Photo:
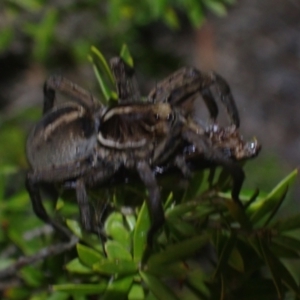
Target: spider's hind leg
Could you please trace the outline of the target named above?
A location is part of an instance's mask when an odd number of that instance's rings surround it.
[[[39,187],[38,183],[31,174],[32,173],[29,173],[26,178],[26,183],[25,181],[26,188],[30,196],[31,201],[34,213],[38,216],[41,220],[50,225],[67,239],[70,239],[72,235],[67,229],[58,223],[53,220],[48,214],[42,202],[42,200],[40,194]]]

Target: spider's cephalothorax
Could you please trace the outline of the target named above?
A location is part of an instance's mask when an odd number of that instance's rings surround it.
[[[228,169],[234,180],[232,194],[233,199],[239,203],[238,195],[244,178],[243,170],[234,161],[238,158],[236,141],[241,139],[236,129],[230,134],[222,134],[218,131],[203,129],[191,116],[190,108],[198,91],[202,95],[212,118],[216,119],[218,112],[216,103],[209,89],[213,83],[217,86],[222,100],[228,111],[233,128],[239,127],[238,113],[228,85],[219,75],[213,74],[206,75],[193,68],[185,68],[178,71],[160,83],[150,92],[146,102],[140,101],[138,88],[135,82],[134,73],[120,58],[114,58],[110,63],[115,76],[119,99],[118,105],[111,107],[105,107],[91,94],[61,76],[51,76],[44,85],[44,116],[34,127],[27,140],[27,155],[31,168],[27,176],[26,185],[30,195],[35,213],[43,220],[51,224],[60,231],[69,235],[67,230],[49,217],[43,206],[39,191],[40,182],[60,183],[73,182],[80,211],[82,224],[85,229],[91,230],[91,217],[86,190],[86,186],[92,186],[103,183],[111,178],[122,168],[136,171],[148,190],[149,196],[147,202],[152,224],[148,234],[148,242],[151,243],[154,234],[164,222],[164,214],[160,198],[160,194],[154,171],[156,167],[170,165],[178,167],[186,176],[189,172],[188,162],[193,152],[199,159],[210,160]],[[55,94],[57,90],[73,99],[61,104],[55,104]],[[230,154],[222,151],[226,148],[232,148]]]

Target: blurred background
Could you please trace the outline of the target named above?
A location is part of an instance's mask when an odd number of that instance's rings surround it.
[[[247,178],[245,188],[262,188],[267,191],[271,188],[284,176],[299,165],[300,157],[300,109],[298,102],[300,91],[300,2],[296,0],[212,0],[118,1],[72,0],[59,1],[31,0],[2,0],[0,4],[0,167],[4,171],[16,167],[22,170],[26,170],[25,144],[26,136],[31,127],[41,116],[42,100],[42,86],[49,74],[60,73],[99,96],[100,92],[90,64],[87,59],[91,45],[96,45],[108,59],[118,54],[123,43],[127,44],[135,61],[138,79],[144,95],[159,80],[182,66],[194,66],[204,71],[213,70],[222,75],[229,82],[241,116],[241,131],[246,139],[257,138],[262,145],[263,149],[259,157],[246,165]],[[300,193],[300,189],[296,187],[294,193],[296,200]],[[23,176],[19,182],[23,184]]]

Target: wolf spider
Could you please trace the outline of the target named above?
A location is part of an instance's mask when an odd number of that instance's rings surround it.
[[[216,74],[205,74],[193,68],[183,68],[161,82],[150,92],[146,102],[141,102],[134,76],[134,70],[130,68],[119,58],[113,58],[110,64],[115,77],[118,96],[118,105],[105,107],[90,93],[68,80],[60,76],[51,76],[44,85],[44,98],[43,117],[33,128],[27,140],[26,151],[31,170],[27,173],[26,186],[30,196],[35,214],[40,218],[68,237],[71,233],[50,217],[43,206],[39,188],[40,183],[74,183],[81,221],[85,230],[92,231],[91,216],[86,188],[100,184],[111,178],[122,168],[136,171],[149,193],[147,203],[151,220],[151,225],[148,235],[148,243],[152,244],[153,236],[164,223],[164,212],[161,204],[159,187],[157,183],[154,170],[156,167],[170,164],[179,168],[184,175],[190,174],[186,158],[194,151],[186,151],[191,146],[196,147],[194,153],[201,154],[203,159],[210,160],[228,169],[233,178],[232,200],[239,202],[239,194],[244,177],[243,169],[233,160],[235,154],[222,154],[222,143],[218,146],[214,140],[190,115],[190,107],[199,91],[213,120],[218,116],[218,108],[210,89],[211,85],[216,85],[234,128],[239,127],[239,116],[228,85],[222,77]],[[61,104],[55,103],[56,90],[68,96],[71,100]]]

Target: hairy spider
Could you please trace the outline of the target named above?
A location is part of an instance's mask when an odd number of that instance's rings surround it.
[[[239,203],[238,197],[244,177],[243,169],[231,158],[238,158],[236,154],[222,152],[223,145],[230,141],[228,137],[219,144],[214,139],[222,134],[203,129],[190,115],[190,103],[194,102],[196,94],[200,92],[213,119],[217,118],[218,110],[217,105],[209,89],[212,84],[216,85],[234,128],[239,126],[238,112],[227,83],[219,75],[202,73],[194,68],[185,68],[178,71],[157,85],[150,93],[146,102],[141,102],[138,88],[135,83],[134,70],[126,67],[125,63],[119,58],[115,58],[110,62],[115,78],[119,99],[118,106],[104,107],[93,95],[61,76],[51,76],[44,85],[44,100],[43,117],[34,127],[29,135],[26,147],[27,155],[31,168],[27,175],[26,186],[30,195],[34,211],[38,217],[69,237],[69,233],[65,228],[50,217],[43,206],[38,185],[43,182],[58,183],[74,182],[83,227],[87,230],[92,230],[91,218],[86,187],[103,183],[113,177],[120,169],[135,170],[146,187],[149,194],[147,202],[151,220],[151,227],[148,233],[148,243],[151,244],[154,235],[164,222],[164,214],[160,198],[160,192],[155,176],[154,168],[170,164],[179,168],[187,176],[189,172],[188,161],[191,154],[201,155],[203,159],[210,160],[228,169],[234,179],[232,198]],[[55,104],[56,91],[66,94],[73,100],[60,104]]]

